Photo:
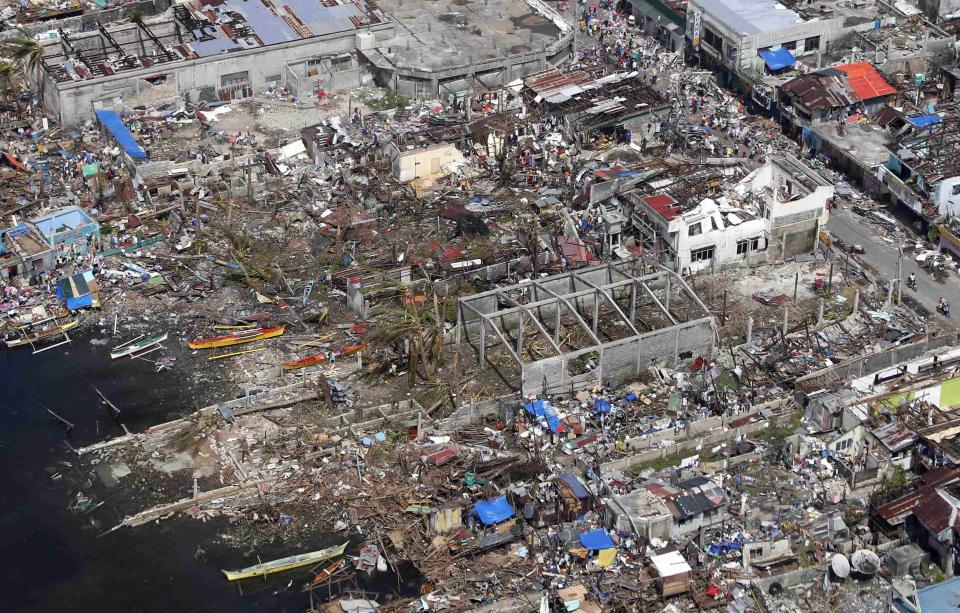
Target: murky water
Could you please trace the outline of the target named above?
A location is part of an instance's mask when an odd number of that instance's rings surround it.
[[[98,498],[105,504],[84,516],[68,510],[77,491],[95,491],[99,485],[86,487],[86,475],[60,462],[76,463],[76,458],[63,441],[77,447],[123,433],[103,409],[91,383],[122,409],[122,421],[133,432],[166,420],[181,409],[216,401],[213,390],[183,397],[182,376],[175,372],[155,373],[152,365],[142,361],[111,361],[106,348],[93,346],[79,335],[71,346],[31,356],[30,350],[0,350],[0,413],[2,420],[0,431],[0,547],[4,560],[4,576],[0,584],[0,611],[304,611],[309,597],[300,591],[305,573],[292,573],[266,581],[247,582],[242,593],[225,581],[220,569],[248,566],[252,553],[224,545],[216,536],[224,530],[225,522],[176,519],[99,536],[123,518],[123,488],[107,491],[100,487]],[[299,543],[300,548],[257,552],[265,560],[324,546],[343,539],[331,538],[320,543]],[[393,575],[368,578],[362,587],[389,592],[397,587]],[[48,407],[76,426],[67,438],[63,428],[43,407]]]

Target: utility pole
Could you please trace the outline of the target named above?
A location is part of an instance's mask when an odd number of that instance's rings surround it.
[[[902,242],[898,248],[897,277],[897,303],[898,305],[902,304],[902,286],[903,282],[902,271],[902,265],[903,253]]]

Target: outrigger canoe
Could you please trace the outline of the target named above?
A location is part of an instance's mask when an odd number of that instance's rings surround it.
[[[35,329],[31,332],[27,333],[22,333],[22,336],[5,340],[5,343],[8,348],[14,348],[42,341],[62,334],[67,331],[71,330],[79,324],[79,320],[73,319],[60,323],[53,322]],[[29,328],[29,326],[21,326],[18,330],[23,330]]]
[[[368,344],[363,344],[345,347],[341,349],[322,353],[307,357],[297,361],[289,362],[283,364],[283,369],[289,371],[325,363],[330,360],[331,356],[335,358],[355,354],[368,348]]]
[[[111,358],[116,359],[127,356],[135,357],[138,354],[149,349],[167,340],[168,334],[165,333],[126,343],[115,348],[111,353]]]
[[[228,580],[233,581],[248,578],[268,575],[314,564],[343,555],[348,543],[346,542],[338,546],[335,546],[316,551],[287,557],[234,571],[222,570]]]
[[[241,344],[277,337],[283,335],[285,330],[284,326],[270,328],[259,328],[247,330],[239,330],[235,332],[224,336],[196,340],[188,342],[188,347],[195,350],[200,349],[210,349]]]

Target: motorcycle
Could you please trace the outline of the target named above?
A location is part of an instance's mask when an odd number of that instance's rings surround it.
[[[906,286],[910,289],[914,291],[918,291],[916,278],[912,278],[908,278],[906,284]]]
[[[948,303],[944,303],[937,306],[938,310],[938,311],[946,317],[950,317],[950,307]]]

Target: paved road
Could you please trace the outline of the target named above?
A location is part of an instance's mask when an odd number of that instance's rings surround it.
[[[831,211],[828,227],[832,235],[838,238],[847,245],[859,244],[864,247],[865,252],[860,258],[875,269],[876,273],[886,282],[895,279],[897,275],[898,243],[885,241],[875,233],[873,226],[865,222],[848,208],[841,208]],[[935,313],[939,297],[943,296],[950,304],[953,309],[960,308],[960,283],[955,275],[951,273],[944,284],[939,283],[929,274],[920,268],[912,257],[905,255],[903,259],[903,278],[907,278],[911,272],[916,274],[918,291],[914,291],[903,286],[904,299],[911,298],[917,301],[931,313]],[[960,318],[960,313],[954,313],[952,319]]]

